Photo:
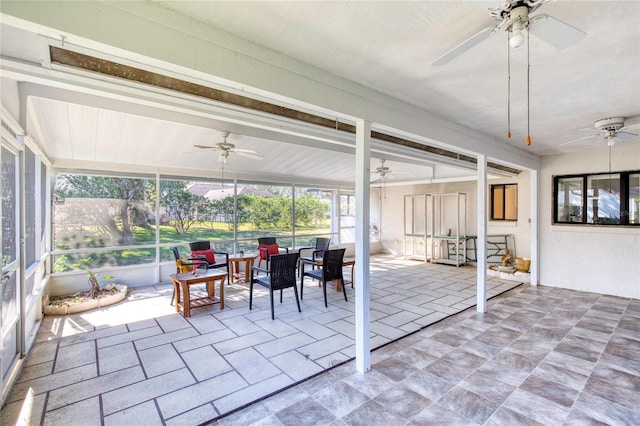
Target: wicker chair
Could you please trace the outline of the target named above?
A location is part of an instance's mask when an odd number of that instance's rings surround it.
[[[344,294],[345,301],[347,301],[346,289],[344,283],[342,270],[344,255],[346,249],[342,248],[343,249],[328,250],[324,251],[321,268],[308,271],[304,271],[304,264],[307,262],[302,262],[300,299],[303,299],[304,279],[307,276],[322,282],[323,288],[325,307],[328,307],[326,287],[328,281],[340,280],[342,289]]]
[[[208,269],[226,268],[229,273],[229,254],[226,252],[222,252],[212,249],[210,241],[197,241],[195,242],[190,242],[189,246],[192,253],[191,259],[197,259],[202,261],[206,261],[208,265]],[[193,256],[193,252],[210,250],[211,248],[213,252],[217,256],[214,263],[209,263],[206,258],[206,257],[198,255]],[[228,285],[231,281],[227,280]]]
[[[325,238],[319,237],[321,238],[316,238],[315,247],[303,247],[298,250],[300,257],[299,262],[305,262],[309,264],[314,264],[318,260],[322,258],[324,251],[329,249],[331,238]]]
[[[285,250],[285,253],[289,253],[289,249],[286,247],[281,247],[277,245],[276,237],[259,237],[258,240],[258,247],[259,257],[258,266],[262,266],[262,261],[264,260],[266,264],[266,269],[269,269],[269,265],[270,257],[277,254],[282,254],[281,250]]]
[[[280,290],[280,303],[282,303],[282,289],[293,287],[296,301],[299,313],[301,312],[300,303],[298,297],[296,278],[296,270],[298,259],[298,253],[288,253],[279,255],[272,255],[270,261],[271,269],[269,270],[254,266],[251,270],[250,281],[250,310],[252,309],[253,287],[255,283],[269,289],[272,321],[275,319],[273,294],[274,290]],[[267,275],[257,276],[257,272],[261,272]]]

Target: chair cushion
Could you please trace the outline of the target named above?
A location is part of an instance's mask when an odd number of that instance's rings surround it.
[[[277,244],[274,244],[270,245],[258,245],[259,249],[265,248],[267,249],[267,253],[270,257],[270,255],[275,255],[279,254],[279,245]],[[265,260],[266,256],[264,250],[259,250],[260,255],[260,260]]]
[[[214,254],[213,249],[207,249],[209,250],[196,251],[192,251],[191,254],[192,257],[201,256],[205,256],[206,259],[209,264],[214,264],[215,262],[215,258]]]

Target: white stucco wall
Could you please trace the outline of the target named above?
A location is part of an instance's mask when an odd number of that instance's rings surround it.
[[[540,284],[640,299],[640,227],[623,227],[552,225],[553,176],[576,173],[595,173],[608,171],[608,148],[604,147],[565,155],[543,157],[541,163],[540,186]],[[617,143],[612,149],[612,167],[613,171],[640,170],[640,146],[637,142]]]
[[[404,210],[404,196],[414,194],[454,193],[461,192],[466,194],[466,215],[467,235],[477,235],[477,181],[429,184],[405,186],[387,187],[381,201],[382,232],[384,250],[394,254],[403,255],[404,224],[403,220]],[[489,221],[487,229],[489,235],[500,234],[513,234],[515,238],[517,256],[530,257],[530,235],[531,231],[530,220],[530,173],[526,171],[513,178],[495,179],[489,180],[489,185],[496,184],[511,184],[516,183],[518,187],[518,221],[512,222]],[[378,197],[378,189],[373,189],[371,199],[374,206],[373,199]],[[487,191],[489,198],[491,192]]]

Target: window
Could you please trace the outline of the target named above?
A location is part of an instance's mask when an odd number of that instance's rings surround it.
[[[554,177],[554,223],[559,224],[619,225],[640,225],[639,205],[640,197],[640,170],[630,172],[623,172],[561,176]]]
[[[517,184],[499,184],[497,185],[491,185],[491,220],[517,221]]]

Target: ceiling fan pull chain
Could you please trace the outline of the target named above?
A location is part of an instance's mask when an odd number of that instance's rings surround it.
[[[612,193],[612,189],[611,168],[611,158],[612,142],[611,137],[608,138],[609,156],[609,191],[610,195]]]
[[[510,59],[510,40],[511,34],[512,33],[508,32],[507,42],[508,62],[508,113],[507,111],[508,118],[508,125],[507,138],[509,139],[511,138],[510,125],[510,90],[511,86]]]
[[[530,48],[529,46],[530,32],[527,25],[527,135],[526,142],[527,146],[531,146],[530,129]]]

